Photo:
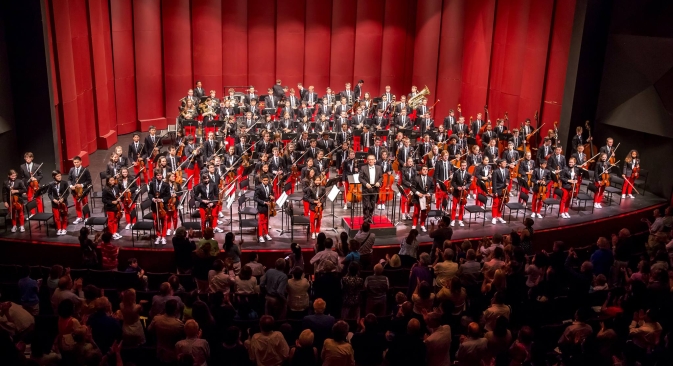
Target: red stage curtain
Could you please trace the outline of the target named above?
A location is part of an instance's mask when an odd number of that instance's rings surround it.
[[[357,5],[357,21],[355,42],[354,65],[354,71],[353,84],[362,78],[365,82],[363,89],[374,95],[380,95],[384,90],[379,88],[381,81],[382,46],[383,36],[383,23],[385,8],[385,0],[358,0]]]
[[[126,134],[137,130],[138,127],[137,120],[136,84],[134,58],[135,60],[133,29],[133,15],[132,0],[118,0],[110,2],[110,6],[112,37],[113,65],[115,85],[115,93],[117,117],[117,132],[120,134]]]
[[[305,0],[277,0],[276,23],[276,78],[281,80],[283,86],[288,86],[295,89],[295,95],[299,97],[298,89],[296,84],[302,80],[304,72],[304,43],[305,25],[304,23],[306,8]]]
[[[437,85],[436,90],[431,90],[431,96],[428,98],[433,102],[440,98],[440,102],[435,106],[434,116],[436,123],[443,121],[443,118],[448,115],[449,109],[455,109],[460,100],[460,86],[462,68],[464,29],[464,15],[465,3],[470,0],[456,0],[454,1],[444,1],[442,12],[442,22],[440,43],[439,50],[439,67],[437,71]]]
[[[223,86],[240,85],[248,85],[248,7],[247,0],[229,0],[222,8],[222,40],[223,44],[222,53],[222,80]]]
[[[167,118],[168,123],[174,123],[174,117],[178,115],[179,100],[187,95],[188,89],[192,88],[194,79],[192,74],[191,39],[191,22],[189,17],[190,11],[190,0],[164,0],[162,4],[162,16],[163,26],[162,30],[165,92],[164,114]]]
[[[307,0],[306,5],[305,29],[304,78],[303,82],[306,89],[311,85],[315,86],[315,91],[321,98],[325,93],[325,88],[330,85],[330,55],[331,29],[331,18],[332,0],[313,1]]]
[[[96,148],[107,149],[111,147],[117,140],[116,127],[111,123],[109,110],[114,109],[114,94],[109,94],[110,90],[108,83],[110,79],[108,73],[108,58],[110,54],[106,52],[106,47],[109,43],[109,31],[106,36],[105,29],[110,29],[109,22],[109,17],[107,17],[107,1],[101,0],[90,0],[88,9],[89,11],[89,22],[91,29],[91,50],[94,72],[94,92],[96,103],[95,115],[96,129]]]
[[[267,88],[272,87],[275,83],[275,41],[276,43],[275,14],[276,8],[275,0],[249,0],[248,23],[248,82],[258,90],[258,94],[263,95],[267,95]]]
[[[417,86],[419,90],[423,88],[427,85],[430,90],[436,93],[436,88],[439,52],[439,43],[442,13],[442,2],[434,0],[418,0],[416,24],[416,38],[420,42],[415,42],[414,57],[414,66],[412,83]],[[429,101],[429,106],[433,103]],[[406,91],[400,91],[399,94]]]
[[[385,90],[385,86],[390,85],[393,92],[398,94],[406,93],[409,88],[411,65],[406,65],[407,62],[413,63],[413,28],[415,23],[415,19],[408,11],[412,4],[412,0],[387,0],[385,3],[385,12],[383,24],[381,69],[381,77],[380,86],[375,85],[371,86],[367,84],[369,81],[365,79],[365,90],[373,89],[372,97],[379,97]]]
[[[192,24],[197,26],[192,26],[193,34],[193,55],[194,80],[201,80],[206,94],[211,90],[215,90],[217,97],[221,97],[223,92],[222,87],[222,78],[221,74],[223,65],[222,58],[222,30],[222,11],[221,7],[223,3],[219,0],[201,0],[197,1],[192,1]]]
[[[330,86],[335,93],[345,90],[345,83],[349,82],[353,83],[353,70],[355,39],[355,35],[357,0],[342,0],[333,2],[332,13],[332,31],[330,61]]]

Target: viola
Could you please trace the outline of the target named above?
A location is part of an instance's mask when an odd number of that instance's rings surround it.
[[[23,207],[20,202],[19,196],[17,195],[13,195],[12,200],[12,206],[15,211],[20,211],[24,208]]]
[[[180,143],[180,144],[177,150],[176,155],[178,157],[182,157],[183,155],[185,146],[184,143]]]
[[[62,217],[66,217],[67,215],[68,208],[66,203],[64,202],[60,202],[62,203],[59,203],[57,208],[59,213],[61,216]]]
[[[277,211],[275,205],[275,203],[272,198],[272,200],[269,202],[268,207],[268,216],[270,217],[274,217],[277,215]],[[272,197],[273,199],[273,196],[271,196]]]
[[[460,201],[460,205],[465,205],[467,204],[467,200],[468,192],[469,192],[466,188],[466,186],[464,186],[460,193],[460,198],[459,196]]]
[[[601,180],[600,185],[606,187],[610,185],[610,175],[608,171],[607,171],[601,174]]]
[[[545,181],[543,180],[541,184],[540,182],[538,189],[536,193],[538,194],[538,199],[542,200],[546,194],[547,190],[547,185]]]
[[[167,211],[171,212],[175,212],[176,208],[176,205],[177,197],[171,197],[168,202],[166,208],[167,206]]]
[[[123,194],[123,198],[124,204],[127,208],[130,208],[133,203],[133,200],[131,191],[128,191]]]
[[[184,182],[183,172],[182,169],[180,169],[174,172],[175,174],[176,183],[180,185],[181,186]]]
[[[158,217],[162,219],[166,217],[167,213],[165,208],[164,205],[163,201],[161,201],[156,203],[157,205],[157,211]],[[159,194],[157,192],[156,197],[157,198],[159,198]]]

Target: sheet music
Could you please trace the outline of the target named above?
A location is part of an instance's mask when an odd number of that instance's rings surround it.
[[[228,196],[232,196],[232,191],[235,191],[236,186],[235,184],[231,184],[231,187],[227,190],[225,194]]]
[[[334,185],[328,195],[328,198],[332,203],[339,193],[340,192],[336,185]]]
[[[288,197],[288,196],[286,192],[283,192],[281,196],[276,200],[276,204],[280,207],[282,207],[287,199]]]
[[[427,209],[426,204],[426,197],[424,196],[419,199],[420,209],[422,211]]]
[[[353,176],[354,184],[358,184],[360,183],[359,180],[359,174],[354,174]]]
[[[227,200],[227,208],[231,208],[232,205],[235,200],[235,195],[230,195]]]

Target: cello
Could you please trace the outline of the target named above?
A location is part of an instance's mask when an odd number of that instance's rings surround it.
[[[383,180],[380,192],[379,193],[379,202],[389,202],[393,197],[392,185],[395,179],[394,175],[391,173],[383,173]]]

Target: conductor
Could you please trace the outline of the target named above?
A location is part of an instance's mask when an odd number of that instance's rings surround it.
[[[376,165],[376,159],[374,155],[370,154],[367,158],[367,166],[359,171],[359,181],[363,188],[362,202],[363,210],[364,222],[372,223],[372,218],[377,200],[380,186],[381,188],[383,172],[381,166]]]

